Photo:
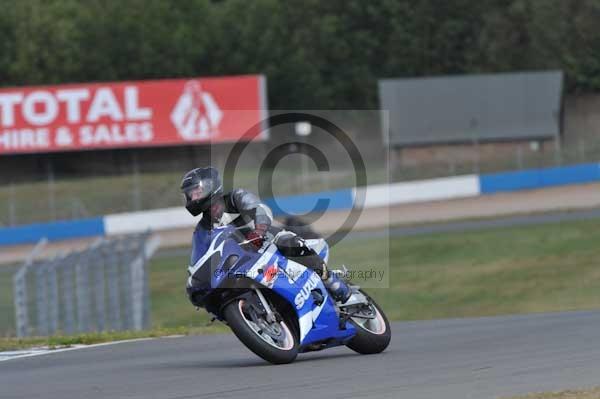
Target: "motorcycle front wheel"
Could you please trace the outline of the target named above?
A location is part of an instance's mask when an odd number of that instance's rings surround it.
[[[391,339],[391,333],[389,321],[379,306],[362,289],[361,291],[369,300],[369,304],[360,306],[350,310],[354,313],[354,317],[350,317],[350,321],[355,327],[357,331],[356,335],[345,345],[359,354],[373,354],[383,352],[388,346]]]
[[[252,306],[247,304],[245,299],[237,299],[227,305],[224,311],[225,318],[230,328],[241,342],[249,349],[257,355],[267,361],[274,364],[280,364],[291,363],[297,357],[298,351],[298,339],[292,330],[284,320],[269,322],[264,315]]]

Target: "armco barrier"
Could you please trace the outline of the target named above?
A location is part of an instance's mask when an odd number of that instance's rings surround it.
[[[275,216],[286,214],[303,214],[312,210],[339,210],[352,208],[357,201],[364,198],[364,202],[356,205],[368,208],[387,206],[405,203],[440,200],[546,187],[600,181],[600,164],[595,163],[544,169],[538,169],[492,174],[459,176],[384,185],[376,185],[355,189],[347,189],[268,199],[267,204],[272,207]],[[37,242],[44,237],[51,241],[65,240],[75,238],[105,235],[109,236],[142,232],[149,230],[165,230],[193,226],[197,219],[190,217],[183,207],[171,208],[110,215],[101,218],[56,222],[6,228],[0,228],[0,245],[13,245]]]
[[[184,207],[176,207],[174,208],[169,208],[145,211],[108,215],[104,217],[104,227],[107,236],[136,233],[151,230],[166,230],[192,226],[198,221],[190,215]]]
[[[152,230],[166,230],[192,226],[198,222],[182,207],[176,207],[154,210],[110,215],[104,216],[104,222],[106,235],[128,234]],[[352,207],[354,202],[354,194],[352,189],[339,190],[301,195],[280,197],[276,199],[269,199],[265,201],[271,208],[275,216],[279,216],[287,214],[303,214],[313,210],[333,210],[348,209]]]
[[[94,218],[69,221],[60,221],[48,223],[32,224],[28,225],[4,228],[0,228],[0,245],[14,245],[26,243],[35,243],[45,237],[50,241],[57,241],[78,238],[101,236],[105,234],[103,217]]]
[[[465,197],[476,196],[480,194],[479,189],[479,179],[477,175],[464,175],[451,177],[391,184],[373,185],[358,189],[355,197],[358,202],[364,196],[365,199],[362,208],[371,208],[394,205],[405,203],[431,201]],[[366,190],[366,195],[362,193]]]
[[[481,194],[490,194],[500,192],[506,192],[555,186],[586,183],[600,181],[600,164],[595,163],[542,169],[533,169],[520,171],[481,175],[479,179]]]
[[[352,208],[354,203],[354,189],[341,189],[343,190],[328,191],[291,196],[287,196],[268,199],[264,202],[272,209],[274,216],[279,216],[289,214],[305,214],[311,211],[340,210]]]

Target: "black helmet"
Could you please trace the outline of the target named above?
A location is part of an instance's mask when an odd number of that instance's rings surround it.
[[[223,191],[221,180],[218,171],[212,167],[207,167],[203,168],[196,168],[186,173],[183,178],[181,184],[181,190],[184,196],[186,209],[194,216],[206,211],[214,198],[222,195]]]

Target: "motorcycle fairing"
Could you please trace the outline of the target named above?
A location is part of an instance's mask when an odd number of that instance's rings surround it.
[[[227,276],[245,276],[273,290],[291,304],[298,318],[300,330],[300,345],[304,346],[319,342],[327,342],[331,345],[343,343],[355,335],[356,331],[351,323],[345,322],[342,330],[334,302],[317,274],[299,263],[289,260],[281,254],[273,243],[266,248],[262,254],[242,249],[230,236],[236,230],[231,226],[223,226],[211,230],[197,229],[194,233],[190,279],[199,268],[206,266],[207,261],[211,260],[211,288],[227,288]],[[311,240],[323,242],[314,244],[314,248],[324,260],[328,257],[328,248],[324,240]],[[271,266],[277,266],[277,272],[268,282],[264,271]],[[238,256],[237,262],[228,271],[224,265],[230,256]],[[318,290],[324,298],[322,304],[316,305],[312,290]]]

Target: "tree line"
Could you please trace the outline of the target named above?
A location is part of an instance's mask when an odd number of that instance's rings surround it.
[[[569,92],[586,92],[600,90],[600,0],[285,0],[0,0],[0,85],[5,86],[260,73],[267,75],[270,108],[284,109],[357,109],[377,107],[377,82],[378,78],[551,69],[565,70]]]

